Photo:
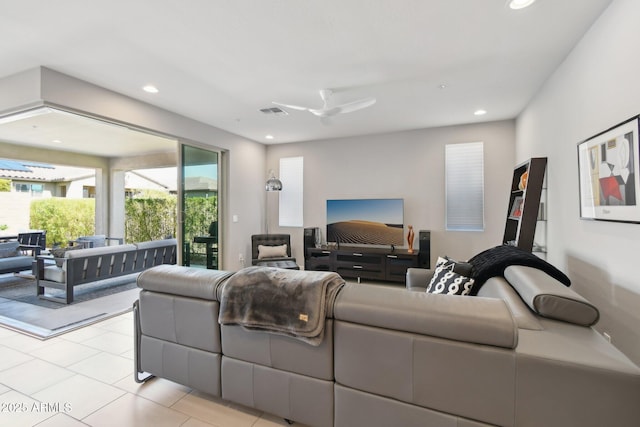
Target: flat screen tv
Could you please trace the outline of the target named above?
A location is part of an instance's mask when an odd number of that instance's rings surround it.
[[[385,245],[402,246],[404,240],[403,209],[403,199],[349,199],[345,200],[327,200],[326,208],[327,216],[327,242],[335,242],[340,244]]]

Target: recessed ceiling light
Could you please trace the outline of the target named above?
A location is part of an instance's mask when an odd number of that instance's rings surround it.
[[[482,109],[479,109],[474,112],[474,115],[479,116],[484,115],[488,112],[487,111]]]
[[[533,4],[536,0],[510,0],[508,4],[510,8],[516,10],[525,8]]]
[[[143,87],[143,90],[149,93],[153,93],[154,94],[159,92],[158,88],[152,85],[147,85]]]
[[[62,141],[58,139],[51,140],[53,141],[51,142],[55,143],[59,144],[63,142]]]
[[[270,135],[266,135],[265,138],[265,139],[269,140],[273,140],[274,138],[274,136],[269,134]]]

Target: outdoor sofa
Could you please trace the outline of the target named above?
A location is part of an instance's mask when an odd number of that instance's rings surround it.
[[[73,303],[74,287],[91,282],[137,273],[160,264],[176,264],[177,239],[163,239],[151,241],[111,246],[84,248],[64,251],[63,256],[52,258],[56,263],[51,263],[52,257],[38,256],[33,264],[33,274],[36,280],[37,295],[41,298],[68,304]],[[46,288],[59,289],[65,291],[63,296],[55,296],[46,293]]]
[[[35,258],[45,248],[46,242],[46,232],[42,231],[35,231],[31,232],[19,233],[16,238],[5,242],[0,242],[0,274],[12,273],[16,273],[30,269]]]
[[[400,426],[475,427],[492,425],[565,427],[640,426],[640,369],[591,327],[598,319],[598,310],[549,274],[531,266],[515,265],[504,268],[504,274],[489,278],[474,297],[423,292],[434,271],[413,269],[409,273],[413,290],[346,283],[327,304],[322,321],[324,328],[322,340],[314,346],[295,337],[235,324],[221,323],[231,281],[246,270],[236,273],[160,265],[145,271],[136,279],[141,293],[134,307],[136,380],[140,382],[156,375],[243,405],[312,426]],[[285,279],[288,275],[331,275],[336,273],[284,270],[267,267],[249,267],[269,270]],[[244,305],[256,304],[254,286],[247,287]]]

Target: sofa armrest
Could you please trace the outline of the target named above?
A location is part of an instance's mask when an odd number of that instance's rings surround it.
[[[535,312],[541,316],[553,319],[584,326],[591,326],[599,321],[599,311],[590,302],[543,271],[532,267],[515,265],[505,268],[504,277],[518,293],[525,303]]]
[[[430,269],[414,268],[408,268],[406,275],[406,288],[411,291],[425,292],[432,277],[434,273],[434,271]]]

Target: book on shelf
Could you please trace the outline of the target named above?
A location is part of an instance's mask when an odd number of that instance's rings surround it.
[[[516,196],[512,204],[510,211],[509,218],[514,219],[520,219],[522,215],[522,210],[524,198],[520,196]]]

